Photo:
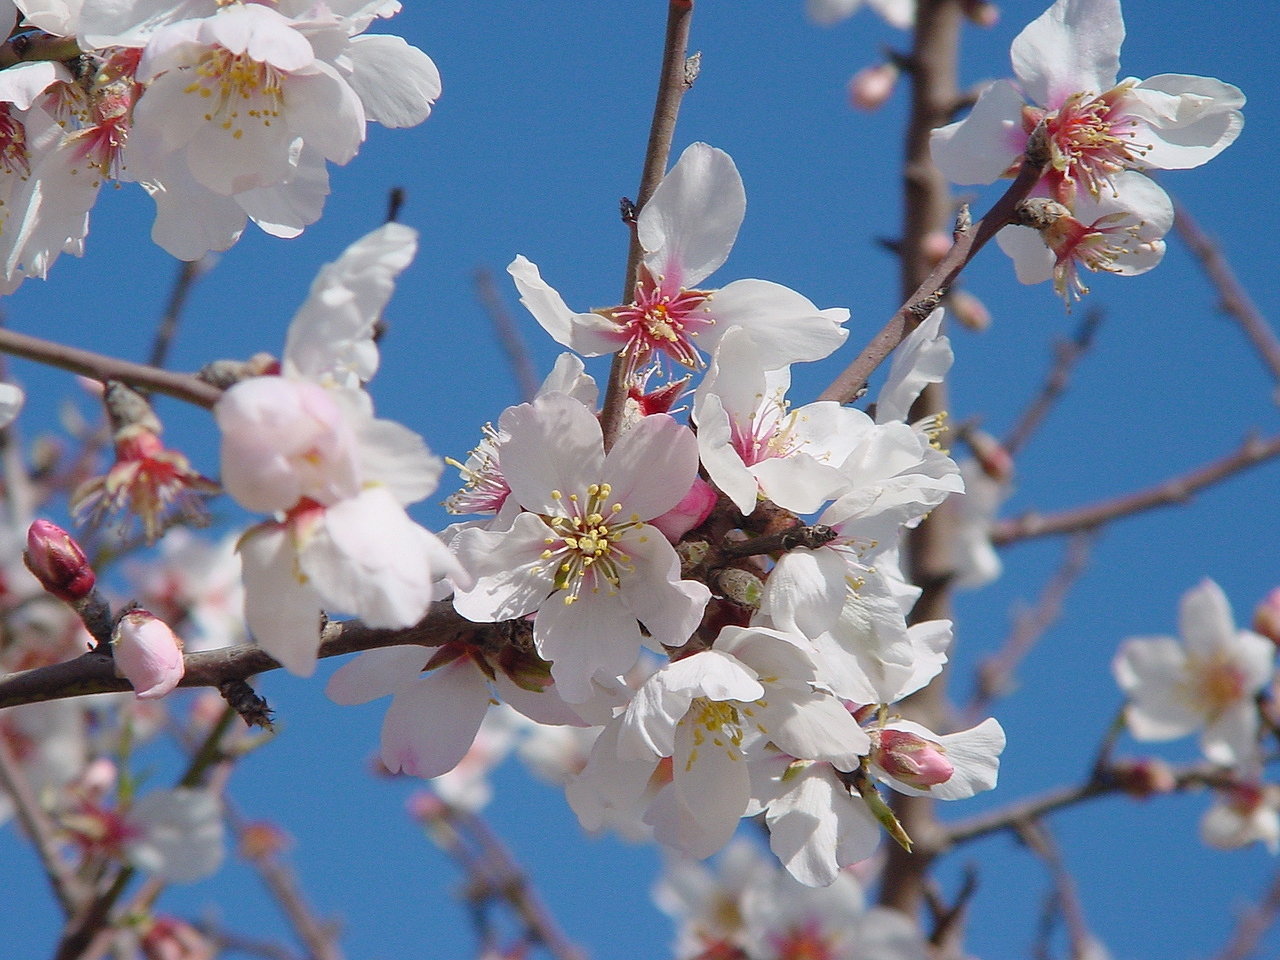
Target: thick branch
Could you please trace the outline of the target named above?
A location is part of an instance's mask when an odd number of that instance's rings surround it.
[[[211,407],[221,396],[221,390],[189,374],[175,373],[56,343],[7,329],[0,329],[0,351],[79,374],[103,382],[114,379],[142,389],[167,395],[206,408]]]
[[[670,0],[660,79],[639,188],[633,209],[637,213],[651,197],[664,176],[682,98],[691,83],[686,61],[693,5],[693,0]],[[614,355],[601,414],[601,421],[605,450],[610,449],[620,430],[627,392],[624,358],[621,353]],[[639,264],[643,254],[636,233],[632,229],[622,303],[630,303],[633,298]]]
[[[500,625],[471,623],[455,612],[450,601],[434,603],[419,625],[402,630],[382,630],[370,628],[358,620],[328,623],[322,630],[319,656],[324,658],[388,646],[403,645],[439,646],[457,640],[483,638],[485,634],[500,629]],[[109,656],[91,651],[74,660],[15,673],[0,677],[0,707],[113,691],[128,691],[132,689],[128,681],[115,675],[113,661]],[[180,685],[186,687],[217,686],[231,680],[242,680],[254,675],[279,668],[280,664],[257,646],[245,644],[185,656],[186,673]]]
[[[1016,178],[1005,193],[981,220],[962,233],[941,261],[855,360],[828,386],[818,399],[847,403],[857,399],[871,375],[913,329],[930,314],[946,291],[982,247],[1001,229],[1010,224],[1016,205],[1027,197],[1040,178],[1040,168],[1024,162]]]
[[[1175,201],[1175,230],[1197,258],[1220,296],[1220,307],[1239,323],[1275,379],[1280,380],[1280,340],[1241,284],[1218,247],[1183,206]]]
[[[1096,528],[1111,521],[1158,507],[1184,503],[1194,494],[1235,474],[1280,455],[1280,434],[1265,440],[1249,437],[1236,452],[1191,472],[1172,478],[1152,488],[1095,504],[1051,514],[1028,513],[1018,518],[997,523],[992,530],[992,542],[999,547],[1030,538],[1069,533]]]

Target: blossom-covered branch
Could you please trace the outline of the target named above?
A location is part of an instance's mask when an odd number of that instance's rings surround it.
[[[1003,546],[1027,539],[1092,529],[1112,521],[1158,507],[1184,503],[1194,494],[1236,474],[1280,455],[1280,435],[1265,439],[1250,437],[1234,453],[1188,473],[1177,476],[1145,490],[1091,505],[1050,514],[1028,513],[1018,518],[999,522],[993,527],[991,539],[994,544]]]

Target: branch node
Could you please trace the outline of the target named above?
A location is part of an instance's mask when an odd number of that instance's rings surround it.
[[[264,698],[258,695],[244,679],[225,681],[218,685],[218,690],[225,700],[240,716],[248,725],[260,727],[273,732],[273,712]]]

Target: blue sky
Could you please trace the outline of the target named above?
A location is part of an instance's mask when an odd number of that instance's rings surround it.
[[[381,221],[391,185],[408,192],[402,220],[421,231],[421,249],[389,308],[382,369],[371,386],[380,413],[416,428],[438,454],[460,457],[518,393],[471,283],[478,266],[493,271],[543,374],[559,350],[521,310],[502,270],[523,252],[577,309],[619,301],[627,244],[616,203],[636,190],[658,69],[665,3],[475,2],[445,8],[413,5],[385,26],[429,52],[443,72],[444,96],[426,124],[407,132],[373,128],[359,158],[332,173],[333,190],[323,220],[290,243],[249,231],[195,290],[171,358],[176,369],[282,347],[285,330],[317,267]],[[747,217],[733,253],[714,281],[760,276],[795,288],[822,306],[850,307],[850,347],[827,362],[796,371],[793,398],[816,394],[896,308],[895,262],[873,241],[897,233],[905,88],[877,115],[854,114],[844,102],[847,76],[905,38],[865,12],[829,31],[805,22],[799,0],[698,4],[691,46],[702,51],[702,72],[682,111],[674,150],[701,139],[732,154],[747,186]],[[1108,318],[1066,397],[1026,451],[1007,513],[1060,509],[1133,490],[1231,452],[1250,431],[1280,431],[1273,383],[1181,245],[1173,238],[1164,264],[1143,278],[1097,278],[1090,299]],[[1064,614],[1020,670],[1018,688],[994,709],[1010,736],[997,791],[944,813],[962,817],[1081,777],[1120,700],[1108,668],[1117,643],[1128,635],[1174,633],[1178,596],[1207,575],[1221,583],[1242,621],[1279,580],[1280,464],[1237,477],[1182,508],[1125,520],[1103,534]],[[367,771],[385,704],[340,709],[322,696],[330,664],[311,682],[276,673],[261,684],[281,720],[280,736],[236,770],[232,790],[246,816],[275,818],[296,841],[290,857],[320,913],[340,917],[350,958],[467,957],[473,952],[465,912],[452,897],[461,878],[402,813],[413,783],[376,780]],[[1117,959],[1211,956],[1224,942],[1238,908],[1260,896],[1277,864],[1264,850],[1206,851],[1195,835],[1208,795],[1135,802],[1109,798],[1051,820],[1081,887],[1087,919]],[[1280,197],[1272,170],[1280,109],[1271,43],[1280,33],[1280,7],[1271,0],[1236,0],[1229,19],[1192,0],[1127,0],[1122,75],[1191,72],[1238,84],[1250,98],[1241,139],[1207,167],[1160,178],[1216,237],[1264,312],[1280,299]],[[561,795],[510,765],[501,771],[490,816],[571,936],[601,960],[664,955],[671,929],[646,896],[660,860],[654,850],[583,837]],[[148,240],[151,204],[129,184],[100,198],[84,259],[61,258],[47,284],[29,282],[2,307],[12,327],[135,360],[144,358],[176,264]],[[1076,326],[1047,287],[1018,286],[1009,263],[993,246],[966,275],[965,286],[989,306],[995,323],[984,335],[954,331],[953,417],[978,417],[997,436],[1010,426],[1045,375],[1052,342]],[[955,853],[941,867],[945,886],[971,861],[980,872],[967,946],[987,959],[1027,956],[1047,879],[1037,861],[1006,836]],[[1060,559],[1063,544],[1046,540],[1008,550],[1006,576],[990,589],[959,598],[953,688],[966,694],[975,663],[1004,640],[1013,607],[1032,601]],[[11,825],[0,831],[6,894],[0,898],[0,957],[47,957],[59,924],[37,867]],[[197,914],[213,908],[234,930],[266,937],[284,932],[280,916],[244,866],[233,863],[214,879],[172,892],[167,908]],[[1043,4],[1009,0],[996,29],[965,31],[964,82],[1008,75],[1008,42]],[[58,405],[78,393],[70,377],[13,363],[31,396],[23,433],[55,430]],[[216,431],[206,414],[162,401],[168,440],[216,473]],[[1190,742],[1145,750],[1125,739],[1121,752],[1191,758]],[[437,529],[448,521],[433,500],[416,515]]]

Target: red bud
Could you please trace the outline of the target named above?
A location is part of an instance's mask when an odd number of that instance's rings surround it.
[[[28,568],[50,594],[69,602],[75,602],[87,596],[94,588],[96,577],[84,553],[74,538],[63,529],[49,521],[43,519],[34,521],[29,529],[24,560]]]

